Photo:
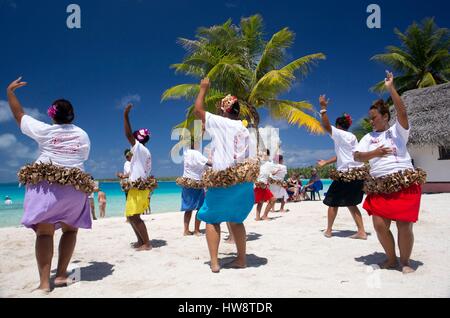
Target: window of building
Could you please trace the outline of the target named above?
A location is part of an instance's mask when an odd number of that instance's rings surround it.
[[[437,160],[450,160],[450,147],[448,146],[439,146],[439,159]]]

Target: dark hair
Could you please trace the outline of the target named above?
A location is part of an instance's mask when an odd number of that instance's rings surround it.
[[[349,117],[345,116],[341,116],[336,119],[336,126],[338,126],[338,125],[345,130],[348,130],[350,128],[351,124],[350,120],[349,122]]]
[[[150,140],[150,136],[148,135],[143,138],[145,139],[140,140],[138,137],[140,134],[139,130],[138,130],[133,133],[134,138],[143,145],[144,145]]]
[[[55,101],[51,104],[56,106],[56,113],[53,119],[57,124],[68,124],[72,123],[75,117],[75,116],[72,104],[67,100],[63,99],[59,99]]]
[[[239,116],[240,112],[240,106],[239,101],[236,101],[231,107],[230,112],[229,110],[229,114],[236,116]]]
[[[390,111],[388,106],[383,99],[379,99],[374,102],[370,108],[370,110],[375,109],[383,116],[386,114],[388,115],[388,120],[392,119],[391,118],[391,116]]]
[[[270,156],[270,150],[268,149],[266,149],[266,152],[267,156]]]
[[[125,158],[130,151],[130,149],[126,149],[124,152],[124,153]]]
[[[283,161],[283,155],[278,155],[278,161],[279,163]]]

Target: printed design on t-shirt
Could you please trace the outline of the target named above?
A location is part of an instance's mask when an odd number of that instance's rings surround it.
[[[398,157],[397,147],[396,146],[393,139],[393,135],[391,130],[387,130],[386,134],[386,138],[390,141],[392,152],[392,153],[394,156],[397,163],[399,162]]]
[[[80,140],[80,136],[72,134],[60,134],[60,135],[53,137],[50,141],[53,147],[52,146],[52,150],[54,153],[65,154],[72,154],[77,153],[79,152],[82,145],[81,141]]]

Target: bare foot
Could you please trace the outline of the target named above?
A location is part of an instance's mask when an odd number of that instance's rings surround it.
[[[137,248],[136,247],[136,251],[149,251],[153,248],[152,247],[150,243],[146,243],[148,244],[144,244]]]
[[[322,234],[327,238],[331,238],[332,236],[332,231],[326,231]]]
[[[202,233],[201,232],[197,232],[197,231],[193,233],[193,235],[198,236],[202,236]]]
[[[223,265],[223,268],[242,269],[246,268],[246,263],[241,261],[235,260],[232,261]]]
[[[263,220],[259,217],[255,218],[255,221],[259,221]]]
[[[188,231],[186,232],[185,230],[184,235],[185,236],[191,236],[195,233],[194,232]]]
[[[365,233],[357,233],[349,237],[352,239],[368,240],[367,239],[367,234]]]
[[[32,295],[41,296],[47,296],[49,295],[51,290],[50,290],[49,286],[48,288],[43,288],[39,287],[37,288],[32,290],[31,293]]]
[[[138,248],[143,245],[142,243],[138,242],[132,242],[134,243],[130,243],[131,247],[136,249],[137,248]]]
[[[398,263],[395,259],[395,261],[391,261],[387,260],[383,263],[378,266],[382,269],[396,269],[398,267]]]
[[[286,213],[290,211],[289,209],[283,210],[285,209],[279,211],[282,213]]]
[[[404,274],[408,274],[413,273],[416,271],[408,264],[406,265],[402,265],[402,273]]]
[[[263,221],[270,221],[271,219],[267,216],[263,217],[260,219]]]
[[[214,265],[210,265],[210,268],[213,273],[219,273],[221,268],[218,264]]]
[[[71,278],[67,277],[60,276],[62,277],[56,277],[54,281],[55,288],[56,287],[67,287],[71,285],[76,282],[75,277]]]

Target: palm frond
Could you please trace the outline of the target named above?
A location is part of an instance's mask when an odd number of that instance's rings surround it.
[[[161,101],[185,98],[183,99],[193,99],[198,95],[199,89],[199,85],[197,84],[180,84],[182,85],[177,85],[170,88],[165,91],[162,96]]]
[[[304,127],[310,132],[314,134],[324,134],[324,131],[320,122],[316,118],[309,114],[308,114],[301,109],[298,104],[299,103],[303,104],[302,108],[305,109],[304,106],[307,102],[293,102],[285,100],[271,100],[267,102],[271,116],[276,119],[282,120],[286,120],[289,124],[293,125],[297,125],[299,127]],[[310,107],[312,108],[312,104]]]
[[[266,45],[255,71],[255,82],[258,80],[268,72],[277,68],[282,64],[285,58],[285,50],[290,47],[293,43],[294,38],[295,34],[286,27],[273,35],[271,39]]]
[[[418,85],[419,88],[422,88],[436,85],[436,82],[432,74],[428,72],[424,74],[424,75],[420,81]]]

